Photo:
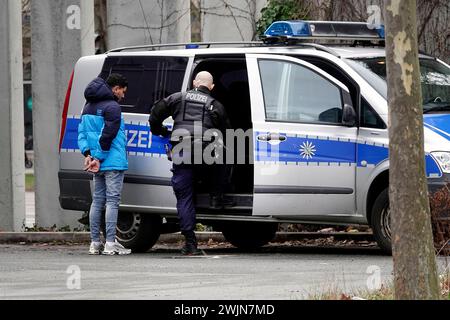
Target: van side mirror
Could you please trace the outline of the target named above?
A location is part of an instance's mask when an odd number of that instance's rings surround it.
[[[343,108],[342,123],[344,125],[348,127],[352,127],[355,126],[357,118],[356,112],[352,106],[346,103]]]

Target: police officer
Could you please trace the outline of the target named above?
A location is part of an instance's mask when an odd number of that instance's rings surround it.
[[[183,93],[181,92],[175,93],[159,101],[153,106],[149,120],[151,132],[156,135],[168,136],[170,131],[162,124],[165,119],[172,116],[174,123],[173,130],[171,134],[171,143],[174,151],[182,144],[183,148],[178,148],[179,153],[173,152],[172,185],[177,201],[177,209],[181,231],[185,238],[185,244],[181,250],[183,255],[197,255],[202,253],[197,248],[197,243],[194,231],[195,227],[194,184],[196,172],[203,164],[203,151],[205,143],[203,134],[209,129],[221,130],[222,136],[225,136],[225,130],[232,127],[222,104],[213,98],[210,93],[214,86],[212,75],[206,71],[202,71],[197,74],[193,83],[194,89]],[[232,201],[223,199],[223,181],[217,181],[214,185],[218,187],[211,201],[213,207],[219,207],[233,205]],[[225,178],[227,174],[223,174],[225,165],[220,165],[217,176]],[[197,162],[200,154],[201,164]]]

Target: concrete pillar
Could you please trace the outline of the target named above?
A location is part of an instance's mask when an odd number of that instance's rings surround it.
[[[255,39],[256,35],[256,23],[261,16],[261,9],[267,4],[268,0],[250,0],[246,1],[238,0],[201,0],[202,23],[201,32],[203,42],[234,41],[250,41]]]
[[[94,0],[83,0],[80,2],[81,24],[81,56],[91,55],[95,53],[95,23],[94,4]]]
[[[119,48],[117,47],[151,44],[169,43],[190,42],[191,37],[190,24],[190,1],[182,0],[173,0],[169,1],[151,0],[142,1],[134,0],[117,0],[107,2],[107,19],[108,49]]]
[[[20,231],[25,224],[25,197],[24,154],[24,129],[23,106],[23,82],[22,49],[22,29],[21,2],[14,0],[0,1],[0,88],[1,106],[0,127],[0,224],[0,231]]]
[[[55,226],[60,227],[68,225],[72,227],[79,226],[78,220],[82,212],[72,212],[61,209],[58,198],[59,194],[58,172],[59,166],[59,150],[58,150],[62,109],[69,79],[76,62],[83,54],[94,54],[94,45],[83,44],[85,39],[93,39],[93,35],[83,30],[93,30],[93,28],[85,28],[83,23],[90,23],[91,18],[82,18],[82,13],[88,11],[87,2],[81,7],[81,3],[86,0],[41,0],[32,2],[31,11],[32,43],[32,70],[33,92],[33,118],[35,173],[35,189],[36,225],[43,227]]]

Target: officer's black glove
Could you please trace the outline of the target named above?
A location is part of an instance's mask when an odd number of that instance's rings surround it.
[[[168,127],[162,126],[161,135],[162,136],[165,138],[167,138],[171,136],[172,131],[167,128]]]

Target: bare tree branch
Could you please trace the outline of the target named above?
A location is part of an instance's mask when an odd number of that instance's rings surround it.
[[[441,1],[426,1],[425,0],[426,4],[432,3],[427,15],[426,16],[421,22],[420,24],[421,26],[418,33],[418,38],[421,40],[425,29],[429,23],[430,20],[436,8],[439,6],[440,2]],[[422,5],[425,5],[425,3],[422,3]],[[421,3],[419,2],[418,4],[420,5]]]

